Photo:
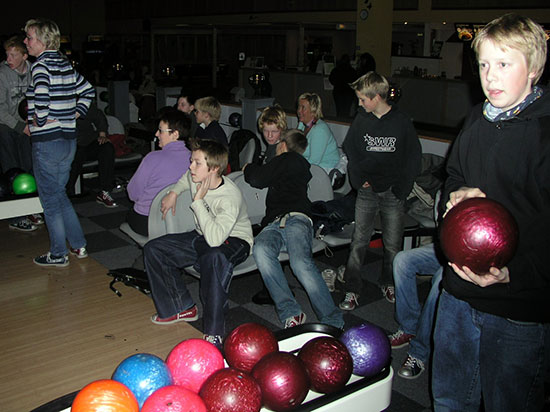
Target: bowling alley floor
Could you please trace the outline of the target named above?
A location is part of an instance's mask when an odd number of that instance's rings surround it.
[[[31,261],[32,256],[46,252],[49,245],[45,226],[32,233],[13,232],[7,229],[7,221],[3,219],[0,229],[2,262],[11,262],[0,271],[0,300],[3,304],[0,345],[3,349],[0,365],[3,382],[14,381],[13,385],[0,387],[0,410],[7,412],[32,409],[50,400],[78,389],[84,384],[94,379],[107,378],[118,362],[133,353],[149,351],[162,357],[180,340],[201,335],[202,319],[189,323],[193,328],[181,324],[162,326],[152,324],[149,319],[154,310],[151,299],[134,289],[117,283],[123,297],[118,296],[110,290],[107,269],[130,267],[142,253],[135,243],[118,229],[131,205],[124,192],[112,194],[120,207],[109,209],[95,202],[94,181],[86,181],[85,195],[72,199],[86,236],[90,258],[79,260],[72,258],[69,268],[47,269],[37,267]],[[260,306],[252,303],[251,298],[262,286],[260,275],[256,272],[233,279],[230,289],[230,307],[226,322],[227,332],[243,322],[260,322],[275,331],[282,327],[276,316],[273,306]],[[365,287],[361,294],[360,305],[356,310],[344,314],[347,328],[369,320],[389,333],[395,332],[394,306],[386,301],[377,287],[367,280],[381,269],[381,255],[379,249],[370,249],[365,268]],[[397,371],[408,354],[404,348],[392,352],[392,365],[395,371],[391,404],[387,411],[425,412],[431,410],[429,387],[429,373],[425,372],[416,380],[407,380],[397,376]],[[329,267],[336,268],[346,261],[347,247],[315,255],[320,270]],[[289,282],[309,321],[317,321],[305,293],[291,274],[289,268],[285,268]],[[45,358],[41,346],[43,341],[59,343],[58,362]],[[188,276],[188,286],[201,314],[202,308],[198,294],[198,280]],[[19,367],[17,355],[19,346],[24,347],[27,358]],[[25,376],[43,374],[45,378],[17,381],[24,368]],[[15,408],[13,400],[17,395],[24,399],[26,408]],[[336,303],[342,299],[343,291],[337,281],[337,290],[332,294]],[[420,280],[420,294],[425,297],[430,282]],[[10,306],[15,300],[21,313],[10,313]],[[94,350],[85,343],[93,340]],[[56,379],[63,383],[56,386]]]

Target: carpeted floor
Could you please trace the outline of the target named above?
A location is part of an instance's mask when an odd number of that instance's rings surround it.
[[[120,207],[109,209],[95,202],[95,179],[86,179],[83,186],[84,195],[72,199],[75,209],[80,217],[82,226],[86,236],[88,250],[91,257],[109,269],[132,266],[141,255],[141,251],[135,243],[118,229],[131,205],[124,191],[112,194]],[[389,333],[395,332],[397,325],[394,319],[394,306],[386,301],[378,288],[368,280],[377,275],[381,268],[381,255],[379,249],[371,249],[366,260],[365,271],[365,287],[361,294],[360,305],[355,311],[345,313],[346,328],[367,321],[378,325]],[[245,322],[258,322],[276,330],[282,327],[278,320],[273,306],[262,306],[254,304],[251,300],[252,296],[263,287],[259,272],[249,274],[234,278],[230,288],[230,309],[226,319],[226,332]],[[397,371],[407,355],[407,348],[392,351],[392,363],[395,373],[393,384],[392,401],[388,411],[399,411],[416,412],[431,410],[429,390],[429,373],[425,372],[415,380],[407,380],[397,376]],[[329,267],[336,268],[347,260],[348,247],[344,247],[336,250],[321,252],[315,256],[320,270]],[[313,322],[317,321],[304,291],[292,275],[289,268],[285,265],[285,271],[290,284],[309,321]],[[200,312],[202,308],[198,293],[198,280],[187,275],[190,291],[197,304]],[[337,281],[336,290],[333,294],[334,302],[339,302],[344,295]],[[429,281],[420,280],[420,295],[425,296],[429,288]],[[191,323],[197,329],[202,330],[202,319]],[[118,283],[117,287],[123,294],[126,286]],[[155,311],[151,301],[151,314]],[[129,176],[127,170],[123,177]],[[150,299],[144,295],[142,299]]]

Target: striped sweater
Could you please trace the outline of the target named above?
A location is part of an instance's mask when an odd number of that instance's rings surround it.
[[[28,102],[28,120],[33,141],[49,141],[61,138],[68,139],[76,139],[76,113],[85,116],[95,95],[95,88],[76,71],[66,57],[56,50],[45,50],[31,67],[31,83],[28,88],[26,94]]]

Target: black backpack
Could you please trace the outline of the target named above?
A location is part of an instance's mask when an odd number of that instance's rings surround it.
[[[314,233],[316,237],[333,233],[341,232],[346,224],[352,223],[355,219],[355,210],[356,192],[352,190],[344,196],[328,201],[317,201],[312,203],[312,216]]]
[[[121,298],[122,294],[118,289],[114,287],[114,283],[121,282],[127,286],[132,287],[138,290],[148,296],[150,296],[151,291],[148,279],[146,272],[140,270],[129,267],[127,268],[122,268],[110,270],[106,275],[113,277],[113,279],[109,285],[110,289],[117,294]]]
[[[261,154],[261,144],[256,134],[249,130],[245,129],[240,129],[232,132],[229,144],[229,164],[232,171],[236,171],[241,170],[244,164],[240,164],[239,156],[242,150],[250,140],[254,140],[255,146],[252,162],[250,163],[259,163]]]

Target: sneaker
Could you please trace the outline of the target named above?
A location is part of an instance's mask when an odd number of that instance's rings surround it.
[[[32,214],[27,216],[31,223],[38,226],[44,224],[44,219],[42,215],[38,213],[36,214]]]
[[[329,268],[322,270],[321,274],[330,292],[334,292],[335,290],[335,282],[337,275],[337,274],[333,269]]]
[[[394,333],[388,336],[390,343],[392,349],[398,349],[403,347],[409,344],[409,342],[416,336],[414,335],[408,334],[403,331],[404,330],[399,329]]]
[[[85,247],[81,247],[76,249],[70,248],[70,253],[80,259],[86,258],[89,256]]]
[[[287,318],[285,321],[285,325],[284,327],[285,329],[295,327],[304,324],[306,321],[306,314],[302,312],[299,315]]]
[[[118,205],[111,196],[109,192],[104,190],[100,192],[99,192],[97,196],[96,197],[96,202],[100,204],[103,204],[105,207],[112,208],[118,207]]]
[[[156,324],[163,325],[171,324],[183,321],[187,322],[196,321],[198,318],[198,313],[197,306],[195,305],[190,308],[167,318],[160,318],[157,313],[151,317],[151,321]]]
[[[355,309],[358,305],[358,294],[351,292],[347,292],[343,301],[339,304],[339,308],[343,310],[350,311]]]
[[[344,265],[342,265],[338,267],[337,272],[337,278],[340,283],[345,283],[345,279],[344,276],[346,268],[346,266]]]
[[[65,267],[69,265],[69,260],[68,255],[56,257],[49,252],[47,254],[37,257],[33,259],[34,263],[40,266],[47,267]]]
[[[9,223],[9,228],[13,230],[16,230],[24,232],[29,232],[34,231],[38,229],[38,227],[33,224],[28,218],[25,218],[13,223]]]
[[[425,369],[424,363],[420,360],[408,354],[407,358],[398,372],[398,375],[406,379],[416,379]]]
[[[204,336],[203,334],[203,339],[213,344],[214,345],[221,351],[223,350],[223,340],[222,336],[218,335],[211,335],[205,334]]]
[[[382,293],[385,299],[390,303],[395,303],[395,290],[394,286],[391,285],[381,286]]]

